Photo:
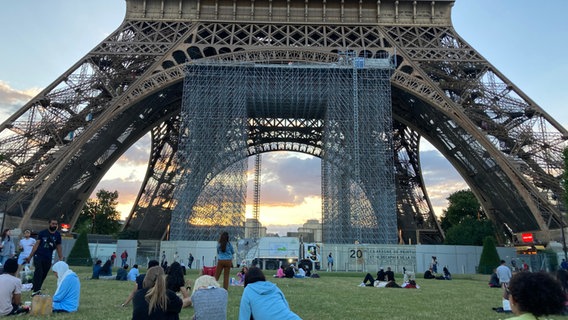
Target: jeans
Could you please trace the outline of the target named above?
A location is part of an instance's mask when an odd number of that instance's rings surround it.
[[[367,286],[374,286],[375,279],[374,279],[370,273],[367,273],[363,281],[363,283]],[[369,283],[371,284],[367,284],[367,281],[371,282]]]

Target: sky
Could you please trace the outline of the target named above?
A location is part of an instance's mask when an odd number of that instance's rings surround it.
[[[566,127],[568,123],[568,113],[564,111],[568,100],[568,64],[566,60],[568,23],[565,15],[568,10],[568,0],[456,0],[452,14],[453,24],[458,33],[484,57],[562,125]],[[0,13],[0,36],[2,43],[0,54],[0,121],[3,121],[85,55],[120,25],[125,13],[125,0],[78,1],[74,0],[19,0],[2,3]],[[294,153],[280,152],[263,154],[263,168],[260,219],[270,232],[277,232],[282,235],[287,231],[293,231],[308,219],[321,219],[320,180],[320,159]],[[119,212],[128,213],[136,196],[146,169],[149,140],[146,136],[125,154],[108,173],[95,191],[101,188],[119,191]],[[438,215],[447,205],[447,197],[453,192],[468,187],[444,158],[433,147],[421,151],[422,168],[429,195]],[[251,207],[247,206],[247,217],[251,216]]]

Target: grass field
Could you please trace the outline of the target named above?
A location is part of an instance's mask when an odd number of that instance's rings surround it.
[[[423,320],[460,319],[504,319],[514,316],[510,314],[497,313],[491,309],[501,305],[501,290],[488,288],[488,275],[454,275],[454,280],[449,281],[417,279],[420,289],[403,289],[362,287],[358,286],[364,277],[364,273],[334,273],[320,272],[320,279],[268,279],[278,285],[285,295],[293,311],[305,320],[338,319],[419,319]],[[81,278],[81,299],[79,312],[70,314],[57,314],[50,317],[61,319],[130,319],[132,314],[132,306],[122,307],[120,306],[133,288],[133,283],[113,280],[87,280],[91,273],[91,268],[71,267]],[[228,319],[237,319],[242,287],[229,287]],[[55,291],[56,278],[51,272],[43,285],[49,294]],[[190,308],[185,308],[180,315],[180,319],[191,319],[194,311]],[[185,279],[194,280],[198,275],[197,270],[190,270]],[[22,301],[31,301],[30,292],[23,292]],[[21,314],[20,319],[41,319]],[[548,319],[568,319],[568,317],[553,316]],[[402,281],[402,275],[396,274],[397,283]],[[233,269],[233,276],[237,274],[238,269]],[[267,276],[273,275],[267,271]]]

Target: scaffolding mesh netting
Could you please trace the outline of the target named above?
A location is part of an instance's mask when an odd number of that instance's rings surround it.
[[[195,63],[187,66],[184,86],[180,148],[178,153],[184,173],[176,190],[177,204],[172,214],[170,240],[216,240],[220,230],[228,230],[233,238],[244,236],[247,157],[262,148],[258,147],[272,142],[250,132],[249,123],[274,123],[270,121],[252,121],[248,120],[287,119],[284,123],[296,126],[295,119],[302,123],[324,122],[322,142],[322,208],[323,242],[328,243],[397,243],[397,222],[392,135],[392,120],[390,82],[392,67],[389,59],[347,58],[337,63],[316,65],[304,64],[279,65],[267,64],[217,63]],[[267,128],[267,131],[290,130],[291,128]]]

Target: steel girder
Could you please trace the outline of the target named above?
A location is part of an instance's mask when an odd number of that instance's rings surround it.
[[[184,63],[199,59],[218,59],[263,62],[305,61],[327,63],[336,61],[338,52],[349,49],[368,57],[388,52],[397,56],[397,68],[391,79],[393,88],[393,118],[437,147],[458,170],[478,197],[484,209],[500,228],[506,223],[514,230],[548,230],[559,226],[560,215],[556,206],[564,191],[561,186],[562,152],[568,134],[565,129],[462,39],[453,29],[450,19],[452,1],[347,1],[336,4],[296,1],[270,1],[270,6],[237,1],[229,6],[215,2],[182,0],[177,4],[158,1],[127,0],[127,18],[116,31],[12,116],[0,125],[0,192],[4,207],[13,225],[30,226],[30,221],[52,217],[74,221],[83,203],[118,156],[142,136],[178,114]],[[151,164],[140,194],[156,194],[163,184],[175,181],[174,177],[153,183],[153,176],[168,171]],[[151,198],[135,204],[131,219],[144,210],[146,215],[158,214]],[[174,146],[177,132],[168,128],[154,143],[152,152],[159,151],[160,139],[171,140]],[[429,214],[415,208],[409,216],[431,216],[431,205]],[[408,198],[398,200],[400,209],[402,202],[412,203],[410,193],[398,191]],[[424,193],[423,183],[418,179],[414,194]],[[432,226],[436,240],[443,237],[439,228]],[[283,149],[290,148],[292,143],[284,139],[281,143]],[[419,162],[408,157],[413,166],[419,169]],[[263,144],[273,150],[276,144]]]

